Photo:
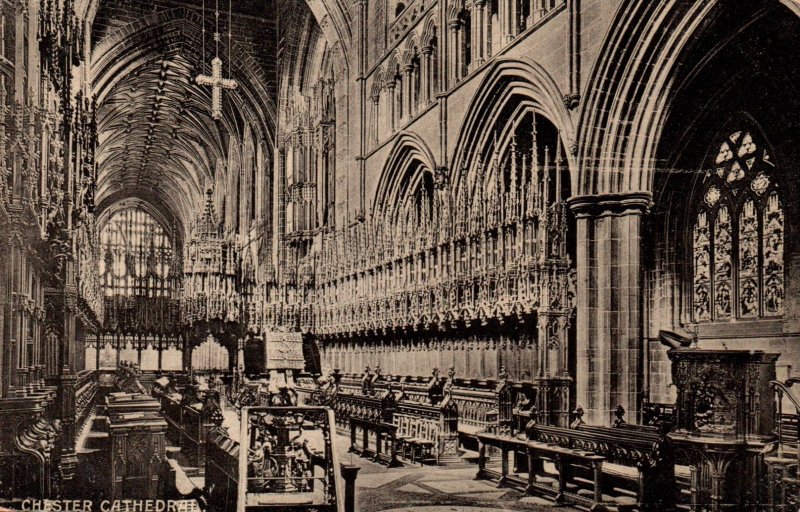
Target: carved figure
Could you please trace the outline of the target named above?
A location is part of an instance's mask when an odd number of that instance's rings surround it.
[[[432,371],[432,377],[429,381],[427,389],[429,398],[431,405],[438,405],[442,401],[444,390],[443,391],[444,384],[439,376],[439,371],[438,367],[434,367]]]

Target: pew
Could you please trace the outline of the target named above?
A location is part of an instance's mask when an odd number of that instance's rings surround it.
[[[378,376],[377,368],[366,381],[363,374],[341,374],[337,369],[317,380],[307,376],[299,377],[297,390],[303,403],[311,405],[325,405],[333,407],[336,412],[337,426],[343,432],[349,432],[349,414],[352,409],[352,399],[346,397],[378,396],[390,387],[403,389],[403,401],[421,404],[430,404],[441,401],[445,384],[451,380],[453,384],[450,393],[458,409],[457,428],[459,446],[472,450],[477,450],[476,434],[496,426],[501,409],[512,414],[509,422],[515,431],[519,431],[527,420],[527,411],[536,402],[537,392],[536,385],[530,382],[504,380],[505,371],[501,369],[498,381],[471,379],[439,377],[435,368],[432,377],[410,376]],[[346,407],[337,407],[336,403],[343,400],[350,404]],[[499,398],[504,387],[508,389],[504,398]],[[370,395],[364,395],[364,383],[367,390]],[[522,425],[518,428],[513,427],[518,423]],[[515,423],[517,417],[522,418]]]
[[[206,449],[206,439],[214,424],[211,415],[219,410],[219,392],[213,389],[201,390],[194,384],[186,386],[179,392],[173,380],[167,377],[161,377],[154,381],[152,395],[159,400],[162,413],[168,425],[167,434],[171,440],[185,450],[188,457],[201,468],[204,464]]]
[[[651,426],[630,425],[621,420],[620,410],[614,427],[591,426],[583,424],[579,416],[569,428],[540,425],[535,421],[535,409],[526,427],[526,438],[487,432],[478,434],[480,445],[478,478],[497,480],[500,485],[510,485],[559,500],[568,498],[566,502],[597,509],[612,506],[620,510],[646,509],[655,510],[666,505],[674,505],[674,496],[665,497],[664,492],[653,492],[654,488],[675,494],[675,473],[674,455],[665,429],[659,431]],[[518,455],[527,452],[527,468],[516,472],[527,472],[527,484],[523,486],[521,477],[512,475],[509,465],[509,452]],[[486,467],[486,447],[494,447],[501,452],[501,466],[499,472]],[[545,463],[550,463],[556,468],[555,473],[546,471]],[[554,489],[556,475],[559,490]]]
[[[335,405],[337,426],[349,428],[350,434],[350,451],[371,459],[385,464],[389,467],[395,467],[401,465],[397,457],[396,425],[392,423],[397,404],[397,400],[394,390],[390,387],[378,397],[357,395],[342,395]]]
[[[458,443],[458,408],[452,396],[452,368],[451,378],[444,388],[444,398],[439,405],[422,404],[408,401],[399,402],[392,421],[397,427],[396,437],[402,457],[414,462],[439,464],[457,462],[460,455]]]
[[[402,465],[397,456],[398,441],[396,436],[397,426],[393,424],[354,417],[350,421],[350,451],[371,459],[372,461],[385,464],[389,467],[397,467]],[[360,446],[358,443],[358,431],[362,434]],[[374,435],[374,440],[370,443],[370,435]]]

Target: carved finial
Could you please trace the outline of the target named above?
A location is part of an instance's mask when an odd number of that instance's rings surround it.
[[[613,421],[613,426],[616,427],[626,424],[626,422],[623,417],[626,412],[622,405],[618,405],[614,411],[614,415],[616,418],[614,422]]]
[[[498,376],[501,381],[505,381],[509,378],[509,374],[506,369],[505,366],[501,366],[500,369]]]
[[[574,418],[571,424],[570,423],[570,428],[577,428],[585,423],[581,420],[584,414],[584,410],[579,404],[572,413]]]

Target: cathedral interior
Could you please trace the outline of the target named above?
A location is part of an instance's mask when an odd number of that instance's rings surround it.
[[[791,176],[800,154],[800,0],[0,0],[0,510],[170,512],[181,510],[426,511],[462,510],[719,511],[797,511],[800,501],[800,375],[800,235],[799,177]]]

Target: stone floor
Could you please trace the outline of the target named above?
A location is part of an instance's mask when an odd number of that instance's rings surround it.
[[[457,466],[421,466],[417,464],[391,469],[345,452],[350,440],[339,437],[340,462],[353,464],[361,468],[356,483],[356,510],[363,512],[388,511],[392,512],[419,511],[444,512],[457,511],[467,512],[522,511],[546,511],[557,510],[551,502],[508,489],[500,489],[492,482],[475,480],[477,465],[467,463]]]
[[[419,511],[444,512],[459,511],[467,512],[522,511],[546,511],[557,510],[551,502],[510,489],[500,489],[492,482],[474,480],[478,465],[466,463],[455,466],[421,466],[417,464],[390,469],[347,452],[349,437],[337,436],[336,441],[340,462],[360,467],[356,484],[356,510],[360,512],[371,512],[388,511],[392,512]],[[182,467],[187,470],[185,487],[194,486],[202,488],[204,481],[202,471],[186,467],[186,462],[178,455]],[[229,432],[238,432],[238,421],[232,411],[223,411]]]

